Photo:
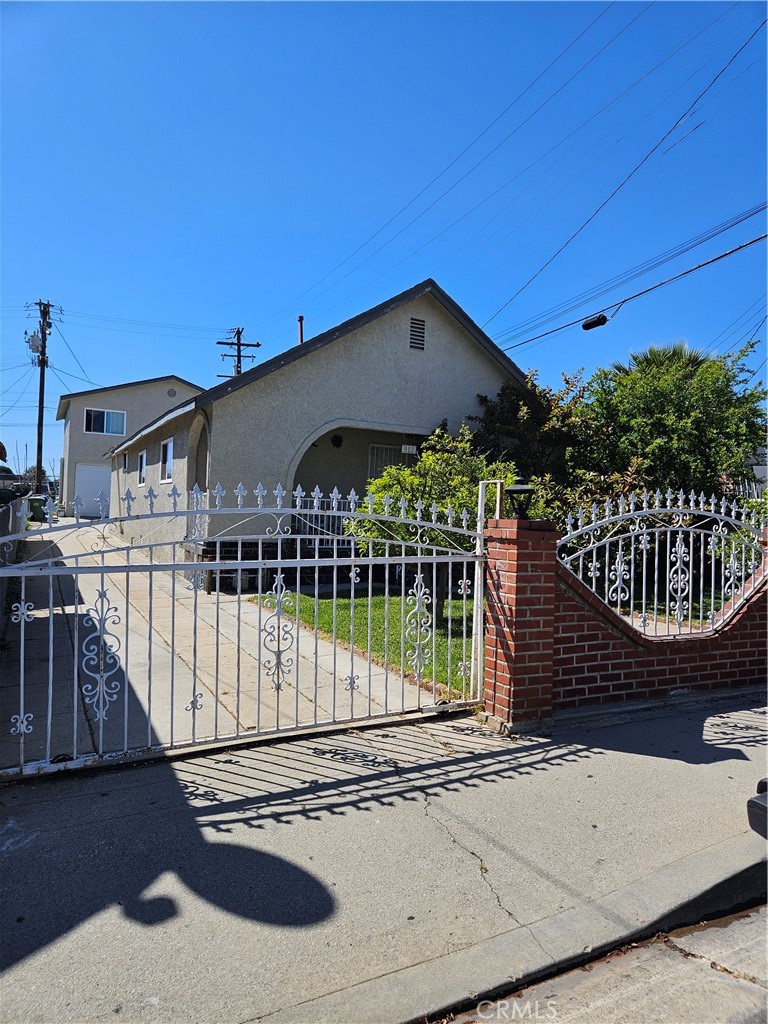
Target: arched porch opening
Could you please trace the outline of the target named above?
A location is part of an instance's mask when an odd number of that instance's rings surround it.
[[[425,435],[345,426],[339,425],[325,432],[310,443],[300,458],[293,476],[292,490],[299,484],[308,495],[317,485],[326,498],[335,486],[344,497],[353,489],[361,496],[366,493],[368,480],[379,475],[386,466],[396,464],[414,465],[416,457],[415,451]]]
[[[196,483],[202,492],[208,490],[208,477],[210,444],[209,427],[206,417],[200,413],[195,419],[190,429],[187,465],[187,490],[191,491]]]

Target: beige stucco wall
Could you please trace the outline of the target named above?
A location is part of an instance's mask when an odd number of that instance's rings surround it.
[[[62,476],[60,497],[68,513],[75,494],[76,463],[110,466],[111,461],[104,453],[123,439],[116,435],[84,433],[84,416],[86,408],[126,412],[126,438],[166,411],[199,393],[198,389],[172,378],[151,383],[119,388],[81,396],[71,399],[65,422],[64,447],[64,471]],[[111,514],[117,514],[115,506],[111,504]],[[169,388],[175,390],[175,396],[168,395]]]
[[[365,493],[369,444],[410,444],[431,433],[444,418],[454,434],[468,415],[479,412],[478,393],[495,396],[508,374],[431,296],[424,296],[353,332],[222,398],[196,413],[184,415],[130,445],[127,476],[117,455],[112,476],[112,502],[129,487],[139,498],[133,511],[144,511],[146,489],[151,485],[158,495],[156,511],[170,509],[169,484],[159,484],[160,444],[170,436],[174,437],[174,484],[186,493],[204,471],[196,454],[203,429],[209,440],[207,484],[212,488],[219,482],[226,492],[224,507],[236,505],[235,489],[242,480],[249,493],[244,504],[254,506],[253,490],[260,482],[268,491],[265,504],[274,505],[273,492],[280,482],[289,493],[300,483],[307,493],[318,483],[326,497],[336,485],[345,496],[352,487],[361,495]],[[121,526],[125,540],[180,541],[186,536],[186,521],[182,518],[167,522],[137,520]],[[244,523],[242,516],[211,517],[208,533],[246,534],[257,528],[256,522]],[[410,349],[410,317],[426,320],[425,351]],[[137,452],[147,448],[147,484],[143,489],[137,485]],[[337,432],[345,438],[341,449],[331,447],[330,435]]]
[[[127,543],[165,543],[183,541],[187,535],[187,516],[147,520],[146,515],[149,511],[149,503],[146,496],[150,488],[157,494],[155,512],[172,511],[172,501],[169,496],[174,485],[181,494],[176,508],[186,510],[188,503],[187,478],[187,459],[189,436],[196,415],[191,412],[177,417],[136,441],[125,454],[127,468],[123,468],[123,453],[116,455],[112,461],[110,512],[112,516],[124,516],[127,511],[123,496],[129,488],[134,498],[132,512],[136,517],[119,525],[120,536]],[[173,438],[173,468],[171,481],[160,481],[161,443]],[[146,480],[143,485],[138,482],[138,461],[140,451],[147,451]]]
[[[336,430],[323,434],[310,445],[302,456],[294,476],[293,490],[299,483],[308,496],[317,485],[326,498],[336,486],[344,497],[354,488],[357,494],[362,497],[366,492],[370,445],[393,446],[399,450],[404,442],[402,433],[397,433],[340,427]],[[415,435],[408,435],[405,443],[415,445],[424,439]],[[338,434],[342,439],[341,447],[335,447],[331,439]],[[400,460],[411,463],[414,457],[400,455]]]
[[[211,407],[211,481],[221,481],[224,487],[235,486],[241,478],[249,488],[260,482],[271,492],[280,482],[291,491],[295,487],[297,469],[305,452],[318,437],[343,428],[386,432],[391,435],[429,435],[444,417],[455,434],[468,415],[479,412],[477,393],[495,396],[507,376],[503,368],[428,294],[399,308],[372,323],[219,400]],[[426,320],[426,350],[412,350],[409,345],[410,317]]]

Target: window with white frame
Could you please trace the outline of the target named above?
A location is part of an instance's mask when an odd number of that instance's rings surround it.
[[[160,474],[160,482],[167,482],[172,480],[173,464],[173,438],[164,441],[161,445]]]
[[[139,453],[138,458],[138,485],[144,485],[146,481],[146,458],[147,454],[145,449]]]
[[[123,472],[127,472],[128,466],[128,457],[127,453],[123,453],[122,458],[122,468]]]
[[[120,411],[86,408],[84,418],[84,432],[123,436],[125,432],[125,412]]]

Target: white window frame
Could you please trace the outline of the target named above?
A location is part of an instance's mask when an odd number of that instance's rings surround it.
[[[161,442],[160,451],[160,483],[172,482],[173,474],[173,436]],[[170,446],[169,451],[170,457],[168,469],[168,476],[164,475],[164,471],[168,460],[164,460],[163,456],[163,452],[166,445]]]
[[[138,486],[146,486],[146,480],[147,456],[147,450],[143,450],[138,453],[137,476],[137,482]]]
[[[93,434],[103,436],[125,436],[126,418],[126,412],[122,410],[107,409],[92,407],[85,407],[83,415],[83,434]],[[123,430],[119,432],[112,432],[88,430],[86,425],[87,415],[88,412],[101,412],[105,414],[105,427],[106,425],[106,413],[112,413],[123,416]]]

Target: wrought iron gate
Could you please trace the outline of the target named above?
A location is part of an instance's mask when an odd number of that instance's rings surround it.
[[[0,564],[0,577],[9,577],[11,613],[0,686],[0,775],[24,774],[135,759],[146,754],[234,742],[260,736],[419,711],[442,704],[465,706],[478,700],[482,641],[482,537],[466,510],[408,508],[405,502],[348,495],[295,492],[291,503],[280,486],[271,505],[262,486],[250,493],[240,484],[233,507],[223,505],[224,489],[191,493],[185,510],[178,491],[170,491],[168,511],[157,511],[158,496],[149,490],[144,497],[150,511],[136,514],[137,499],[126,492],[124,516],[83,521],[76,498],[74,520],[55,520],[52,501],[46,507],[47,522],[27,529],[26,508],[22,510],[20,533],[0,540],[3,552],[18,547],[15,564]]]
[[[567,531],[557,547],[560,560],[606,604],[644,634],[656,636],[702,633],[719,627],[735,614],[766,574],[766,521],[763,506],[740,499],[657,491],[653,493],[632,494],[568,516]]]

